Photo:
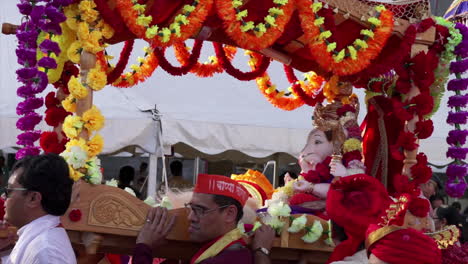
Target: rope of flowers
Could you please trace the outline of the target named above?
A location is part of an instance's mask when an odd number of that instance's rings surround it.
[[[387,73],[393,69],[398,65],[401,64],[407,55],[410,54],[411,48],[414,43],[416,39],[417,30],[415,25],[410,25],[406,30],[402,39],[401,40],[399,45],[395,52],[390,53],[384,57],[378,58],[378,62],[373,63],[371,67],[368,67],[356,74],[352,75],[351,79],[358,80],[359,86],[367,87],[368,80],[374,77]]]
[[[468,85],[468,78],[462,78],[462,74],[468,70],[468,29],[464,24],[457,23],[455,27],[462,35],[462,41],[455,48],[456,60],[450,64],[450,71],[455,74],[456,78],[448,83],[448,90],[456,94],[449,97],[448,106],[453,110],[449,112],[447,119],[447,123],[455,127],[449,133],[447,139],[449,146],[446,156],[454,160],[447,168],[446,173],[448,177],[445,188],[448,195],[459,198],[463,196],[467,188],[467,183],[465,178],[467,174],[467,170],[466,157],[468,152],[468,148],[464,148],[468,134],[468,129],[462,129],[462,125],[466,125],[468,117],[468,112],[461,109],[467,107],[468,103],[468,96],[466,92]]]
[[[158,60],[161,67],[167,72],[175,76],[179,76],[187,74],[197,63],[200,56],[203,44],[203,40],[195,40],[195,41],[192,53],[189,57],[187,63],[179,67],[176,67],[170,64],[170,63],[166,58],[164,52],[166,48],[156,47],[153,52],[154,52]]]
[[[133,49],[134,41],[133,39],[125,42],[124,48],[122,50],[120,54],[119,60],[115,67],[107,74],[107,84],[111,84],[117,80],[123,72],[124,71],[127,64],[128,64],[129,58]],[[109,66],[109,64],[106,65]]]
[[[279,91],[276,89],[276,85],[272,84],[271,80],[267,72],[264,72],[262,76],[256,78],[256,82],[258,87],[261,92],[270,103],[274,106],[283,110],[290,111],[300,107],[305,104],[299,97],[292,92]],[[256,70],[259,66],[262,59],[262,55],[252,51],[247,51],[246,54],[250,57],[249,64],[252,70]]]
[[[79,69],[71,62],[67,62],[64,67],[60,78],[57,82],[53,83],[54,87],[57,88],[57,93],[51,92],[46,96],[45,101],[46,108],[45,116],[45,120],[48,125],[54,127],[53,131],[43,131],[40,138],[40,145],[44,152],[59,154],[65,150],[65,145],[68,141],[68,138],[61,131],[61,126],[66,116],[70,115],[71,113],[66,111],[63,107],[61,101],[70,93],[67,86],[69,80],[72,75],[76,77],[79,73]]]
[[[216,73],[221,73],[225,70],[220,63],[216,56],[210,56],[208,61],[204,63],[197,62],[190,71],[191,72],[202,78],[207,77],[212,77]],[[184,42],[179,42],[173,44],[176,59],[183,65],[188,64],[190,58],[190,54],[187,47]],[[224,46],[223,48],[226,54],[226,57],[231,61],[236,53],[238,49],[232,46]]]
[[[281,36],[295,9],[293,0],[272,0],[275,5],[268,10],[268,15],[263,18],[263,22],[256,24],[252,21],[244,21],[244,18],[248,16],[248,10],[241,10],[244,1],[239,0],[216,0],[215,2],[218,15],[223,21],[224,28],[227,35],[236,42],[239,47],[250,50],[260,50],[270,46]]]
[[[51,56],[53,52],[57,57],[61,52],[58,44],[50,39],[46,39],[38,43],[38,39],[40,31],[53,35],[59,35],[62,33],[60,25],[66,18],[61,9],[64,6],[68,5],[72,2],[68,0],[61,1],[45,1],[44,5],[27,1],[24,1],[17,5],[21,14],[23,15],[22,23],[18,29],[16,34],[18,41],[18,47],[16,51],[18,58],[18,63],[23,67],[16,71],[18,79],[23,85],[17,89],[17,94],[25,100],[17,104],[16,113],[23,116],[18,119],[16,124],[17,128],[23,132],[19,134],[17,144],[23,146],[16,154],[16,159],[21,159],[28,155],[37,155],[41,151],[34,144],[40,137],[41,131],[33,129],[39,124],[43,117],[34,111],[43,105],[43,99],[35,96],[44,90],[48,84],[48,80],[47,73],[49,69],[57,68],[57,62]],[[37,61],[37,50],[47,54]],[[40,66],[45,70],[39,70]]]
[[[306,104],[310,106],[314,106],[318,103],[322,103],[325,98],[325,97],[322,90],[317,93],[313,94],[307,94],[301,86],[301,85],[296,76],[292,67],[287,65],[284,65],[284,70],[288,80],[292,85],[291,87],[293,92]]]
[[[340,51],[336,50],[337,43],[328,40],[333,34],[334,29],[325,27],[325,18],[318,15],[318,13],[323,7],[322,2],[315,2],[310,6],[310,1],[304,0],[297,0],[296,2],[299,12],[299,17],[301,22],[301,26],[307,39],[311,41],[308,44],[310,51],[321,67],[338,75],[349,75],[357,73],[366,68],[374,58],[378,56],[393,31],[393,14],[382,5],[375,7],[376,12],[376,16],[366,19],[371,25],[370,29],[361,30],[362,39],[357,39],[350,45]]]
[[[249,81],[259,77],[264,74],[270,64],[270,58],[263,55],[258,66],[250,72],[243,72],[235,68],[231,63],[225,52],[221,43],[215,43],[214,41],[213,46],[215,48],[215,52],[218,59],[226,72],[237,79],[243,81]]]
[[[183,6],[180,13],[175,16],[169,26],[160,28],[158,25],[152,25],[152,16],[145,15],[147,5],[139,4],[137,0],[116,0],[116,7],[130,31],[139,38],[144,39],[150,43],[153,48],[157,46],[164,47],[169,46],[176,42],[184,41],[198,32],[209,13],[213,4],[213,0],[194,0],[192,4]]]
[[[107,83],[106,64],[99,60],[97,60],[94,67],[87,72],[85,81],[72,75],[68,83],[68,88],[71,94],[61,102],[65,111],[74,113],[65,118],[61,129],[70,140],[66,145],[64,150],[61,154],[69,165],[70,177],[75,181],[82,179],[94,184],[100,184],[102,177],[102,173],[100,167],[100,161],[96,154],[101,152],[103,147],[104,141],[101,135],[96,132],[104,126],[104,118],[97,107],[93,106],[85,111],[79,116],[77,112],[77,102],[88,97],[89,90],[99,91],[104,88]],[[67,13],[67,24],[72,29],[76,31],[76,37],[75,41],[69,48],[67,53],[71,61],[76,63],[80,61],[81,53],[85,51],[95,55],[103,54],[104,48],[104,38],[108,39],[112,37],[114,33],[111,27],[104,22],[100,16],[93,1],[89,0],[82,0],[77,4],[69,6]],[[87,135],[86,139],[82,137],[85,133]]]
[[[148,47],[143,48],[144,53],[144,57],[138,57],[138,65],[133,63],[130,67],[132,71],[127,72],[120,75],[118,79],[112,83],[112,86],[120,88],[128,88],[133,86],[145,80],[151,76],[155,70],[159,65],[157,58],[154,52]]]

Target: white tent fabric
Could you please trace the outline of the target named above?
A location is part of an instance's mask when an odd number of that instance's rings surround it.
[[[158,68],[151,78],[131,89],[116,89],[108,86],[102,91],[96,93],[95,103],[107,118],[106,127],[101,131],[106,141],[104,153],[112,153],[130,145],[136,145],[148,152],[154,153],[157,145],[157,129],[149,114],[139,111],[153,109],[155,105],[162,115],[163,143],[167,151],[170,146],[180,142],[184,143],[203,153],[214,155],[229,150],[237,150],[252,157],[263,157],[279,152],[284,152],[296,157],[304,145],[308,131],[312,128],[311,116],[313,109],[306,106],[290,112],[275,108],[261,95],[254,81],[241,82],[226,74],[221,74],[205,79],[191,75],[174,77]],[[18,67],[14,53],[16,46],[15,37],[2,35],[0,39],[1,64],[2,76],[0,80],[0,148],[15,146],[18,130],[14,127],[17,117],[15,113],[16,103],[21,99],[16,97],[17,84],[14,71]],[[445,154],[447,148],[445,138],[450,128],[445,121],[447,113],[447,95],[441,103],[441,108],[434,118],[435,131],[431,139],[421,141],[421,150],[427,153],[430,162],[438,164],[448,163]],[[0,11],[1,21],[19,24],[21,18],[15,6],[17,0],[6,0]],[[268,70],[273,80],[281,90],[287,86],[281,67],[277,63]],[[129,63],[135,62],[137,56],[142,56],[143,41],[137,41]],[[249,70],[240,51],[234,61],[235,65],[245,71]],[[207,56],[214,53],[208,42],[200,60],[205,60]],[[109,49],[111,55],[118,57],[122,45],[115,45]],[[361,100],[361,110],[360,121],[365,114],[365,106],[362,100],[363,94],[361,89],[358,93]],[[176,64],[169,50],[168,56],[172,62]],[[46,129],[44,124],[38,128]],[[50,86],[47,91],[53,90]]]

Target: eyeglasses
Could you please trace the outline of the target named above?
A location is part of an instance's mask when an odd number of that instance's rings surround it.
[[[189,204],[185,204],[185,208],[189,209],[194,213],[197,218],[201,218],[205,216],[209,213],[214,211],[228,207],[231,205],[226,205],[211,209],[206,209],[202,207],[188,203]]]
[[[8,198],[13,191],[28,191],[28,189],[24,188],[10,188],[6,187],[8,188],[3,188],[3,195]]]

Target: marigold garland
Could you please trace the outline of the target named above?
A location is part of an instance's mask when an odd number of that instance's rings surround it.
[[[133,49],[134,41],[134,39],[125,42],[124,48],[122,49],[119,60],[115,67],[107,74],[107,84],[111,84],[118,79],[125,69],[125,68],[128,63],[129,58]],[[103,65],[109,65],[105,63],[104,63]]]
[[[316,94],[307,94],[301,86],[300,83],[294,73],[294,71],[292,67],[287,65],[284,65],[284,70],[288,80],[292,85],[291,87],[293,92],[305,103],[310,106],[314,106],[318,103],[321,103],[325,98],[323,92],[324,91],[321,91]]]
[[[340,51],[336,51],[336,43],[331,43],[326,40],[332,36],[332,30],[327,29],[324,25],[324,18],[317,15],[317,13],[322,7],[322,2],[316,2],[312,6],[308,0],[296,0],[297,5],[302,28],[306,38],[310,40],[308,44],[310,51],[319,65],[328,71],[340,76],[354,74],[364,69],[369,65],[371,60],[377,57],[393,31],[393,14],[382,6],[376,7],[378,17],[372,17],[368,19],[372,30],[362,30],[363,39],[358,39],[351,45]]]
[[[128,88],[133,86],[145,80],[151,76],[154,71],[159,65],[158,58],[157,60],[156,54],[149,48],[147,47],[143,49],[145,53],[144,58],[139,58],[139,65],[131,65],[132,70],[131,72],[127,72],[121,75],[117,80],[112,83],[112,86],[120,88]]]
[[[262,57],[258,66],[250,72],[243,72],[237,69],[232,65],[225,52],[222,44],[213,42],[213,45],[215,49],[216,55],[221,64],[227,73],[241,81],[249,81],[259,77],[264,74],[270,64],[271,60],[269,57],[263,56]]]
[[[206,77],[212,77],[216,73],[223,73],[224,69],[216,56],[210,56],[208,62],[202,63],[198,62],[194,65],[190,71],[198,76],[203,78]],[[182,42],[178,42],[173,45],[174,50],[176,58],[183,66],[189,63],[190,55],[188,51],[188,47]],[[224,50],[227,58],[231,61],[233,58],[238,48],[231,46],[224,46]]]
[[[276,86],[272,84],[269,76],[265,71],[261,77],[256,78],[257,85],[259,89],[269,102],[274,106],[283,110],[290,111],[302,106],[305,103],[293,93],[293,97],[287,97],[292,94],[285,95],[287,94],[284,92],[280,92],[276,90]],[[251,51],[247,51],[247,53],[251,58],[249,62],[250,67],[254,70],[259,67],[259,62],[261,61],[262,55]]]
[[[198,32],[209,13],[213,4],[213,0],[194,0],[192,5],[184,5],[180,13],[174,17],[174,19],[168,27],[164,27],[161,29],[156,25],[151,26],[152,17],[144,15],[146,9],[146,5],[139,4],[134,0],[116,0],[116,7],[121,15],[125,23],[132,33],[136,35],[139,38],[144,39],[150,43],[152,47],[160,46],[161,47],[169,46],[176,42],[184,41]]]
[[[272,105],[283,110],[290,111],[302,106],[305,102],[295,93],[297,92],[292,91],[293,87],[287,88],[290,92],[278,91],[275,85],[271,83],[271,80],[268,74],[266,72],[260,77],[256,78],[257,85],[262,93]],[[299,89],[304,92],[308,95],[315,95],[320,89],[323,82],[323,78],[319,76],[312,72],[312,73],[305,74],[305,81],[298,81]],[[259,67],[259,62],[261,59],[262,55],[251,51],[247,51],[246,53],[250,58],[249,62],[249,66],[254,70]]]
[[[194,66],[197,63],[200,56],[202,45],[203,47],[203,41],[201,40],[195,40],[195,41],[192,53],[189,58],[187,64],[185,64],[179,67],[172,66],[168,60],[166,58],[164,52],[165,51],[158,47],[156,47],[153,52],[156,54],[160,65],[164,70],[172,75],[177,76],[179,76],[187,74]]]
[[[89,137],[96,131],[102,128],[104,124],[104,118],[96,107],[92,106],[91,108],[84,112],[82,116],[76,115],[66,117],[61,128],[65,134],[70,140],[65,149],[61,154],[69,165],[71,178],[75,180],[83,178],[87,181],[95,184],[100,183],[102,176],[100,169],[100,161],[96,156],[102,149],[104,144],[102,137],[96,134],[90,141],[80,138],[84,128]],[[79,62],[81,54],[84,51],[95,54],[97,58],[102,56],[105,44],[103,40],[111,38],[114,34],[114,30],[100,18],[99,12],[95,9],[96,5],[92,0],[83,0],[77,4],[69,6],[65,12],[67,17],[67,24],[71,29],[76,31],[75,42],[70,45],[67,53],[71,61],[75,62]],[[106,72],[107,66],[106,62],[98,59],[94,68],[90,69],[85,80],[72,76],[68,82],[68,86],[70,91],[70,95],[62,101],[62,105],[65,110],[71,112],[76,112],[76,104],[78,100],[85,99],[88,95],[88,88],[97,91],[103,89],[107,83],[107,76]]]
[[[242,11],[238,8],[242,6],[242,1],[236,0],[226,1],[228,0],[215,0],[218,17],[223,20],[224,28],[227,35],[237,43],[239,47],[250,50],[260,50],[271,46],[282,34],[294,11],[294,0],[273,0],[277,7],[270,8],[268,12],[269,14],[263,19],[264,23],[263,22],[256,25],[251,21],[247,22],[243,21],[243,17],[247,16],[247,10]],[[251,35],[250,30],[255,33]]]

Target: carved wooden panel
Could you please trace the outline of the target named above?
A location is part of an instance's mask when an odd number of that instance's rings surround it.
[[[129,200],[120,197],[118,193],[104,193],[99,195],[92,201],[89,209],[88,220],[88,225],[100,226],[114,228],[120,228],[128,230],[132,230],[139,231],[145,222],[145,214],[135,206],[131,204]]]

